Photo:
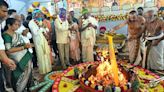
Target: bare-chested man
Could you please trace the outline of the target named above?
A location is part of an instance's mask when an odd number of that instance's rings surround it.
[[[148,69],[159,70],[164,70],[164,21],[154,16],[154,12],[153,10],[149,10],[147,13],[146,29],[146,40],[148,40],[149,41],[147,55],[147,63]]]
[[[129,13],[129,17],[128,20],[121,24],[117,26],[112,29],[111,28],[111,32],[114,32],[122,27],[126,25],[128,25],[128,41],[129,57],[130,63],[134,64],[135,65],[139,65],[141,60],[142,60],[140,53],[140,48],[139,50],[140,42],[140,38],[143,32],[144,32],[145,26],[145,21],[144,17],[140,16],[138,16],[136,11],[134,10],[133,10]]]

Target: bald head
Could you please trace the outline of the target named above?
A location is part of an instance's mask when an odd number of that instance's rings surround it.
[[[16,14],[11,16],[10,17],[10,18],[14,18],[19,21],[21,22],[22,20],[21,15]]]
[[[15,18],[19,23],[19,27],[21,25],[22,19],[20,15],[16,14],[11,16],[9,17],[11,18]]]
[[[145,13],[145,17],[148,22],[150,22],[154,20],[155,18],[156,20],[155,11],[153,10],[149,10]]]
[[[19,21],[23,20],[22,19],[20,15],[17,14],[13,17]]]
[[[147,14],[149,18],[153,17],[155,15],[154,12],[155,14],[154,10],[150,10],[146,12],[148,13]]]

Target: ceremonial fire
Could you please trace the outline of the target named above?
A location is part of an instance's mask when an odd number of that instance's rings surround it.
[[[88,80],[91,81],[92,84],[102,84],[103,86],[107,86],[115,83],[114,79],[115,81],[115,79],[114,75],[112,71],[112,67],[110,63],[108,61],[104,61],[106,62],[103,62],[100,64],[99,65],[96,69],[97,73],[96,76],[92,75],[90,76]],[[117,86],[119,85],[120,86],[126,85],[127,81],[124,76],[119,70],[118,72],[118,78],[119,84]]]
[[[95,76],[93,75],[92,75],[87,79],[90,81],[92,82],[90,83],[97,84],[102,84],[103,86],[107,86],[113,84],[116,86],[121,86],[122,84],[122,86],[126,84],[127,82],[127,81],[124,76],[118,69],[116,60],[113,46],[113,40],[111,36],[108,36],[109,43],[110,57],[111,65],[108,61],[104,61],[104,63],[102,60],[102,64],[101,62],[96,69],[97,72]]]

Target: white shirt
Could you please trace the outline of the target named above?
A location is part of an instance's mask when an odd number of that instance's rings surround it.
[[[16,31],[16,33],[22,34],[25,29],[26,31],[26,29],[22,24]],[[30,39],[32,38],[32,35],[29,31],[27,34],[27,38]]]
[[[4,40],[3,39],[1,33],[1,24],[0,27],[0,50],[5,50]]]
[[[6,20],[2,22],[1,25],[1,29],[4,29],[6,24]]]
[[[22,34],[23,32],[26,28],[22,25],[16,30],[17,33]]]
[[[92,47],[95,43],[96,39],[96,31],[93,27],[89,27],[85,29],[86,30],[82,32],[81,35],[81,41],[83,46],[91,46],[92,44]],[[91,17],[87,18],[89,19],[85,19],[81,20],[83,21],[82,27],[84,28],[85,27],[90,23],[93,25],[98,27],[98,22],[95,18]]]
[[[22,35],[22,37],[25,43],[30,43],[30,39],[29,41],[28,37]],[[33,49],[31,48],[30,48],[27,50],[31,53],[33,53]]]
[[[1,30],[2,24],[0,24],[0,50],[5,50],[4,40],[3,39],[1,34]],[[1,61],[0,63],[0,69],[1,67]]]
[[[25,43],[30,43],[30,40],[28,40],[32,38],[32,36],[30,32],[29,33],[28,31],[27,36],[23,36],[22,34],[25,29],[26,31],[26,29],[22,24],[16,31],[16,33],[21,34],[23,39]],[[32,48],[27,49],[29,50],[29,52],[33,53],[33,52]]]

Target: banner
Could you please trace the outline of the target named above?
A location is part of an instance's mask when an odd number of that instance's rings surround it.
[[[117,1],[120,6],[127,4],[130,4],[143,3],[144,0],[116,0],[116,3]]]

